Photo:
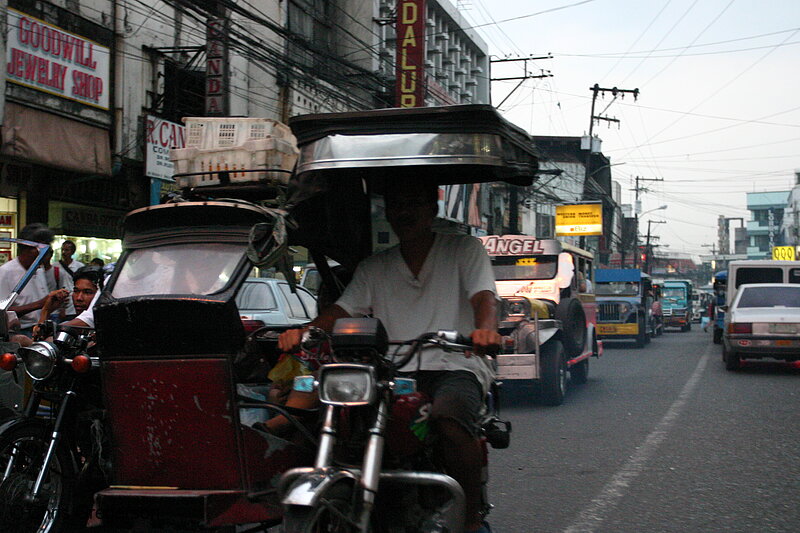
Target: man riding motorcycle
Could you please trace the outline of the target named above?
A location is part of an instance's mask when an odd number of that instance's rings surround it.
[[[437,211],[438,187],[414,181],[414,177],[404,176],[390,181],[386,191],[386,217],[400,242],[398,246],[372,256],[361,263],[341,298],[309,324],[331,332],[335,319],[370,314],[383,321],[391,339],[413,338],[421,332],[446,329],[470,332],[477,357],[447,354],[436,348],[424,350],[420,356],[411,360],[402,370],[416,372],[419,388],[434,398],[430,418],[438,436],[436,451],[450,475],[460,483],[466,496],[465,531],[489,532],[488,524],[481,519],[481,450],[478,439],[478,424],[484,398],[493,377],[493,370],[482,354],[500,344],[496,318],[496,289],[489,259],[480,243],[470,236],[437,234],[431,230]],[[279,337],[279,347],[286,352],[298,349],[304,330],[288,330]]]

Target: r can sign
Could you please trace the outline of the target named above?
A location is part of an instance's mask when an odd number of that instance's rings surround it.
[[[794,246],[777,246],[772,248],[772,259],[775,260],[796,261],[796,250]]]
[[[581,236],[602,235],[602,204],[598,203],[591,203],[589,204],[584,204],[562,205],[556,206],[556,221],[555,226],[556,236]]]
[[[149,115],[147,115],[145,126],[146,141],[145,145],[146,155],[146,176],[153,178],[159,178],[163,180],[171,180],[174,172],[174,165],[170,158],[170,149],[175,148],[185,148],[185,126]]]

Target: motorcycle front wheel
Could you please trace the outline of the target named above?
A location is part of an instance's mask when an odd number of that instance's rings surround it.
[[[359,531],[356,522],[354,499],[355,495],[351,486],[340,482],[329,489],[322,497],[319,505],[314,507],[300,506],[289,506],[283,518],[283,533],[355,533]]]
[[[0,531],[7,533],[54,533],[63,530],[72,492],[72,483],[75,477],[69,456],[65,450],[57,449],[51,461],[38,497],[34,502],[29,496],[41,469],[48,447],[50,435],[46,427],[29,425],[12,428],[4,434],[0,434],[0,474],[3,478],[0,482]]]

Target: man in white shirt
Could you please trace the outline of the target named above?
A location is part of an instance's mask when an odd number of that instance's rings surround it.
[[[76,251],[76,244],[71,240],[67,239],[62,244],[61,248],[60,259],[55,267],[60,269],[60,286],[72,292],[74,285],[74,278],[78,270],[86,265],[72,257]],[[64,315],[71,315],[77,313],[70,298],[66,299],[67,305],[64,311]]]
[[[19,295],[10,310],[16,313],[20,321],[20,333],[30,336],[33,325],[37,323],[39,316],[38,311],[43,307],[45,300],[49,293],[45,270],[40,267]],[[17,244],[18,252],[17,257],[0,266],[0,299],[8,296],[35,260],[38,254],[38,249]],[[47,244],[52,242],[54,234],[46,225],[38,223],[26,225],[19,233],[20,239]]]
[[[478,240],[465,235],[448,235],[433,233],[432,225],[437,213],[438,187],[413,181],[411,177],[391,181],[386,196],[386,217],[400,241],[400,245],[363,260],[340,299],[321,313],[310,325],[330,331],[337,318],[370,314],[382,321],[391,340],[410,340],[426,332],[455,329],[464,334],[470,334],[477,353],[499,345],[501,339],[497,331],[495,282],[489,258]],[[461,484],[466,496],[465,532],[488,531],[488,526],[481,522],[481,454],[477,427],[485,393],[494,374],[489,363],[482,357],[443,352],[437,348],[423,351],[420,361],[412,360],[403,370],[421,370],[417,377],[420,389],[433,397],[430,419],[439,437],[438,454],[446,466],[447,472]],[[297,350],[303,330],[289,330],[279,337],[279,347],[285,351]]]

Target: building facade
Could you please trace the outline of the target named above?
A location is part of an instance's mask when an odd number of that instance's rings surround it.
[[[747,193],[747,208],[750,212],[750,219],[746,224],[748,240],[747,259],[771,259],[772,247],[784,245],[784,239],[781,229],[784,218],[784,211],[787,206],[790,191],[779,191],[777,192],[761,192]]]

